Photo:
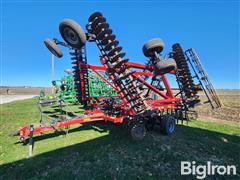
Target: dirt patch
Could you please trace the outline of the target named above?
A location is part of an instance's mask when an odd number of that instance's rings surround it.
[[[50,93],[51,92],[51,88],[45,87],[1,87],[0,90],[0,94],[8,94],[6,93],[11,94],[31,94],[29,95],[34,94],[39,94],[41,90],[43,90],[47,93]]]
[[[231,124],[229,120],[226,120],[214,118],[210,116],[204,116],[200,115],[198,119],[202,121],[212,122],[216,122],[220,124],[229,124],[236,125],[240,125],[240,122],[238,121],[231,121]]]
[[[225,121],[230,121],[240,123],[240,91],[238,90],[220,90],[222,91],[218,91],[219,96],[223,104],[224,105],[220,108],[214,109],[213,110],[209,104],[203,104],[195,108],[199,114],[200,117],[203,117],[209,119],[213,119],[211,120],[217,119]],[[201,102],[205,102],[208,100],[207,99],[204,95],[200,95],[201,99]]]

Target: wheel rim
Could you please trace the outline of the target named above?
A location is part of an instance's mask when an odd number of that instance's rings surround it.
[[[63,32],[63,34],[65,38],[65,40],[71,44],[75,44],[74,45],[79,43],[80,42],[78,37],[75,31],[69,27],[64,27]]]
[[[174,132],[175,128],[175,126],[174,122],[170,122],[169,127],[169,132],[170,134]]]
[[[139,139],[143,139],[143,138],[145,135],[145,130],[143,126],[135,125],[132,129],[131,133],[134,138]]]

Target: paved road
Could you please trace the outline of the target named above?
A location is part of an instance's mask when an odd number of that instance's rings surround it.
[[[31,98],[36,96],[38,95],[21,95],[13,94],[9,95],[5,94],[0,94],[0,104],[2,104],[15,101],[18,100],[22,100]]]

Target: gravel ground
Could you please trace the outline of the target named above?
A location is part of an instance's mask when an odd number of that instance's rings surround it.
[[[23,95],[15,94],[17,95],[13,94],[8,95],[6,94],[0,94],[0,104],[2,104],[12,102],[18,100],[22,100],[31,98],[36,96],[38,95]]]

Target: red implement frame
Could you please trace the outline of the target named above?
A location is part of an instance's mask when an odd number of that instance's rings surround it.
[[[174,96],[169,83],[165,75],[161,76],[166,89],[166,93],[159,90],[140,77],[140,75],[149,76],[154,76],[153,71],[153,67],[138,63],[128,62],[127,65],[134,69],[149,70],[146,72],[137,71],[132,75],[137,78],[140,82],[153,91],[163,99],[155,100],[146,100],[146,102],[149,106],[151,110],[176,109],[176,103],[182,100],[181,98],[177,98]],[[60,121],[54,124],[43,124],[35,126],[32,133],[35,134],[40,134],[45,132],[52,131],[75,124],[104,120],[110,121],[114,123],[122,123],[125,117],[131,115],[131,111],[127,105],[126,106],[127,102],[123,100],[123,104],[122,107],[126,109],[124,113],[119,117],[109,116],[102,112],[98,106],[98,104],[94,104],[93,109],[85,110],[85,117],[78,117],[73,119]],[[106,70],[105,66],[101,66],[86,64],[85,67],[92,70],[94,72],[104,81],[116,90],[118,90],[109,80],[103,77],[97,70]],[[21,141],[29,138],[30,134],[30,126],[24,126],[19,131]],[[85,92],[82,95],[82,100],[88,100],[97,99],[94,97],[87,97]],[[85,82],[82,75],[80,74],[81,79],[82,83]],[[173,70],[170,74],[176,74]],[[105,97],[98,97],[98,99],[102,99]],[[103,57],[100,61],[104,61]],[[82,84],[82,87],[85,87],[84,84]],[[81,68],[85,68],[82,65]]]

